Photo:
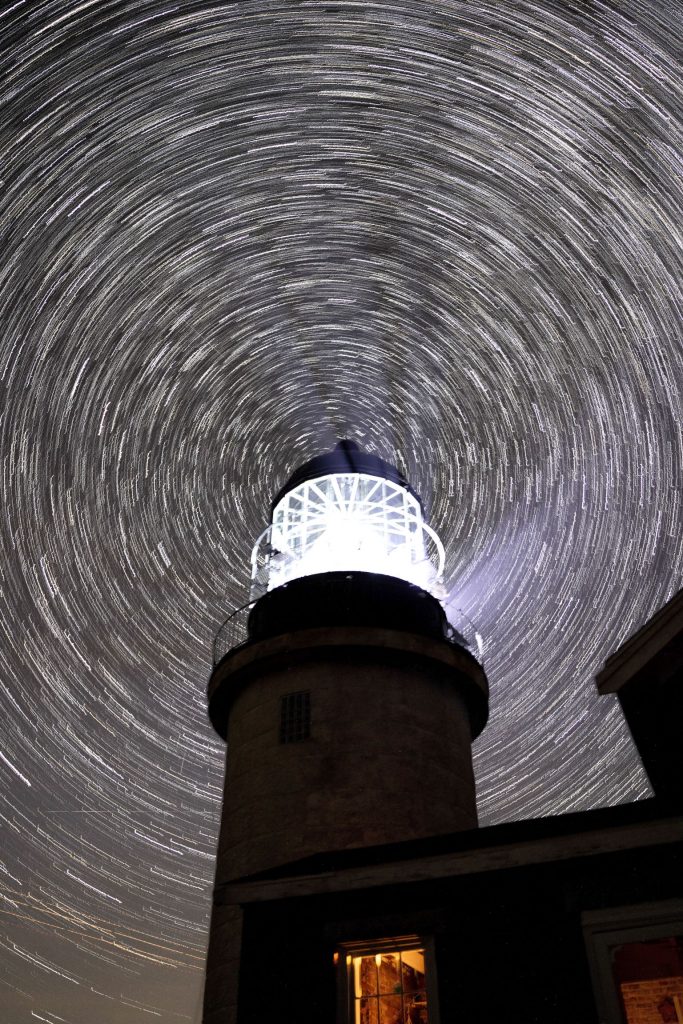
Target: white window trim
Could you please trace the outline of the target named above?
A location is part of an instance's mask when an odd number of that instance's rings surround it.
[[[616,945],[653,940],[683,934],[683,900],[669,900],[653,903],[645,903],[582,913],[582,925],[600,1024],[625,1024],[612,969],[610,950]]]

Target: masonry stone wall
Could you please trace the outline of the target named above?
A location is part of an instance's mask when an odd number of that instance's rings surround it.
[[[393,842],[476,827],[476,813],[469,719],[453,670],[426,659],[384,651],[381,657],[369,657],[367,651],[349,649],[343,652],[319,650],[314,657],[264,665],[237,697],[230,712],[223,825],[218,853],[219,873],[224,879],[241,876],[318,852]],[[279,737],[281,697],[298,690],[311,692],[311,736],[304,741],[282,744]]]

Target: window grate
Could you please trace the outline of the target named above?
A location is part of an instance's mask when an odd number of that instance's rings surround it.
[[[310,691],[301,691],[281,696],[280,724],[280,743],[291,743],[300,742],[310,738],[311,709],[310,700]]]

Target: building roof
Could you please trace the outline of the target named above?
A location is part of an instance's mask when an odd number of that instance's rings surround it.
[[[600,694],[616,692],[638,675],[646,666],[656,668],[658,661],[665,657],[669,660],[674,657],[683,663],[683,588],[663,606],[651,619],[608,658],[603,668],[595,678]]]
[[[506,823],[451,834],[376,846],[321,853],[231,882],[223,887],[222,900],[229,903],[246,903],[326,892],[349,890],[499,870],[671,843],[683,844],[683,816],[668,811],[654,798],[633,803],[543,818]]]
[[[315,479],[332,474],[364,474],[385,479],[397,484],[408,492],[422,505],[421,499],[412,488],[403,474],[393,465],[371,453],[362,451],[354,441],[342,440],[330,451],[317,456],[297,468],[275,496],[271,505],[272,512],[286,494],[307,480]]]

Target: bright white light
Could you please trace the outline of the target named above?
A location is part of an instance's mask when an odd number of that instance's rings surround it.
[[[385,574],[409,581],[434,592],[438,589],[443,565],[443,548],[436,534],[423,522],[420,504],[412,494],[397,483],[367,474],[342,473],[328,475],[304,482],[286,494],[273,511],[273,521],[255,546],[252,558],[252,594],[254,598],[294,578],[335,571],[361,571]]]

